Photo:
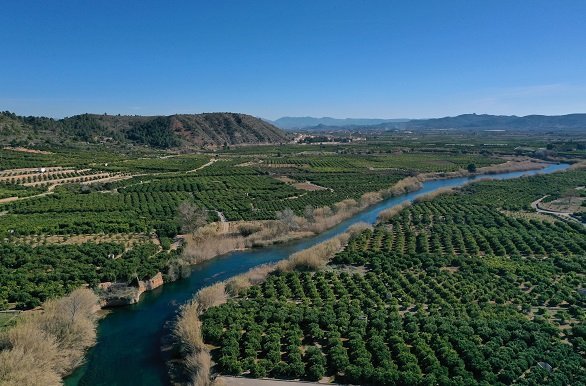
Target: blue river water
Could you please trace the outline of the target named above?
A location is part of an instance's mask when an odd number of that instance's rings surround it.
[[[420,190],[400,196],[391,198],[372,206],[325,232],[317,236],[264,248],[229,253],[193,267],[190,277],[166,284],[153,291],[143,294],[138,304],[115,309],[99,322],[97,344],[87,353],[86,363],[65,380],[65,385],[70,386],[78,385],[89,386],[101,385],[116,386],[143,385],[156,386],[169,384],[166,367],[160,350],[164,329],[164,324],[175,317],[179,307],[190,299],[201,288],[247,271],[256,266],[281,260],[298,251],[305,249],[344,232],[352,225],[360,222],[375,223],[379,213],[386,209],[442,188],[457,187],[485,177],[463,177],[425,182]],[[564,164],[555,164],[536,171],[502,173],[488,176],[485,178],[498,179],[510,179],[522,176],[553,172],[566,169],[570,165]]]

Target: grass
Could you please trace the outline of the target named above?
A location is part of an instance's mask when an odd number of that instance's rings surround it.
[[[19,311],[7,311],[3,312],[0,312],[0,333],[5,330],[11,327],[15,324],[20,313]]]

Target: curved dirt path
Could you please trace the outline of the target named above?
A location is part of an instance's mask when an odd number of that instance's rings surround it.
[[[580,221],[573,217],[571,212],[556,211],[542,208],[538,205],[546,198],[550,196],[546,195],[535,201],[530,204],[533,209],[535,209],[539,213],[547,214],[555,216],[562,219],[569,220],[574,222],[581,223]],[[586,227],[586,224],[582,224],[585,225]]]
[[[197,168],[187,171],[186,172],[186,173],[190,173],[198,171],[209,166],[218,161],[218,159],[216,158],[211,158],[210,161],[203,165]]]
[[[52,185],[50,186],[49,186],[47,191],[36,195],[21,197],[13,196],[15,197],[9,197],[2,199],[0,199],[0,204],[30,199],[41,197],[53,194],[53,189],[54,189],[56,185]]]

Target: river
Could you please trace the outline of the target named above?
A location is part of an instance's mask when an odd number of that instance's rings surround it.
[[[115,309],[99,322],[97,343],[87,354],[85,364],[64,381],[67,386],[81,385],[86,386],[104,385],[113,386],[146,385],[147,386],[169,385],[166,368],[160,349],[164,324],[175,317],[179,306],[189,300],[200,288],[247,271],[251,268],[261,264],[274,262],[287,258],[290,254],[305,249],[345,231],[352,225],[360,222],[375,223],[379,213],[383,210],[413,199],[419,196],[442,188],[457,187],[481,177],[462,177],[425,182],[420,190],[397,197],[390,198],[375,205],[317,236],[264,248],[233,252],[228,254],[194,266],[190,277],[166,284],[153,291],[143,294],[138,304]],[[485,176],[494,179],[509,179],[542,173],[550,173],[568,168],[568,164],[558,164],[535,171],[505,173]]]

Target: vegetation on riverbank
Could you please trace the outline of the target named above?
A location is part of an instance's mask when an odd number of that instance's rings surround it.
[[[319,234],[337,225],[369,207],[387,198],[401,195],[410,192],[415,191],[421,187],[421,179],[414,177],[406,177],[393,185],[377,192],[364,193],[359,200],[346,199],[333,205],[317,208],[307,206],[304,210],[302,215],[297,215],[290,207],[276,213],[277,220],[270,220],[250,222],[240,222],[229,224],[220,223],[201,228],[192,234],[187,235],[182,261],[192,264],[198,263],[232,251],[255,247],[261,247]]]
[[[96,335],[96,322],[95,311],[99,308],[97,296],[90,289],[76,289],[66,296],[57,300],[49,300],[42,305],[41,309],[25,313],[19,317],[16,325],[8,330],[0,334],[0,384],[7,386],[31,386],[42,385],[46,386],[61,385],[61,379],[75,368],[81,364],[86,349],[95,343]]]

